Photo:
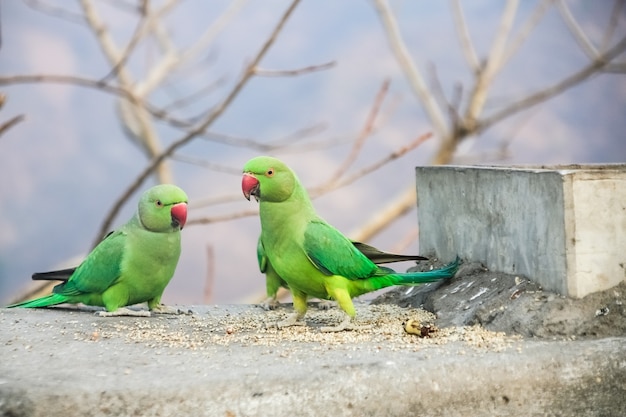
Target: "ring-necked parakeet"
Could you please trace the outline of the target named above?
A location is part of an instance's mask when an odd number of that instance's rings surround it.
[[[317,215],[306,191],[292,170],[276,158],[263,156],[250,159],[243,168],[242,189],[245,197],[255,196],[260,205],[261,237],[266,256],[274,270],[288,285],[292,295],[295,313],[283,322],[277,324],[279,328],[296,324],[306,314],[308,296],[335,300],[346,314],[345,318],[338,326],[322,328],[322,331],[337,331],[354,328],[351,323],[356,314],[351,298],[392,285],[416,285],[452,277],[460,264],[458,259],[441,269],[425,272],[397,273],[389,268],[379,266],[357,249],[351,241]]]
[[[12,305],[8,307],[45,307],[64,303],[93,305],[105,307],[106,311],[98,312],[100,316],[134,315],[149,316],[150,312],[129,310],[125,306],[146,302],[150,311],[168,313],[173,311],[160,303],[163,292],[173,275],[179,259],[181,249],[180,231],[185,224],[187,216],[187,196],[179,187],[169,184],[163,184],[152,187],[143,193],[138,204],[138,210],[128,222],[110,234],[97,245],[77,268],[33,274],[34,279],[57,279],[66,281],[54,287],[52,294],[36,299]]]
[[[280,287],[288,289],[288,285],[275,271],[267,257],[261,238],[259,236],[257,247],[257,258],[260,271],[266,275],[266,290],[267,298],[260,304],[266,311],[275,308],[280,304],[277,298],[277,293]],[[360,242],[352,241],[353,245],[373,262],[377,264],[407,261],[429,260],[428,258],[417,255],[406,255],[383,252],[376,248]]]

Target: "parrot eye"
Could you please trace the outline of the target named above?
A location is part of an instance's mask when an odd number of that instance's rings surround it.
[[[161,200],[157,200],[156,199],[155,204],[158,207],[162,207],[163,205],[162,201]]]
[[[272,177],[274,174],[274,170],[273,168],[269,168],[266,172],[266,176],[268,177]]]

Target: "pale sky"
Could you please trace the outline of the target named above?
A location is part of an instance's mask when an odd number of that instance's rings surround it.
[[[75,86],[42,84],[2,85],[8,101],[0,113],[0,122],[22,113],[27,119],[0,137],[0,295],[1,303],[29,282],[31,273],[51,269],[87,252],[103,219],[119,195],[147,164],[145,157],[125,135],[117,118],[114,96]],[[294,77],[255,77],[211,129],[216,132],[263,141],[276,140],[315,124],[326,128],[305,140],[305,144],[354,138],[363,125],[381,83],[388,77],[392,82],[376,127],[350,172],[355,172],[432,129],[391,51],[371,0],[303,0],[261,65],[265,69],[288,70],[335,61],[333,69]],[[626,79],[624,74],[600,74],[554,99],[505,121],[461,146],[459,161],[488,152],[504,140],[510,141],[510,158],[497,163],[538,164],[626,162]],[[33,10],[21,1],[2,2],[2,47],[0,51],[0,76],[23,74],[64,74],[99,79],[108,72],[107,62],[89,27]],[[212,302],[238,302],[264,290],[264,279],[257,269],[255,251],[260,226],[256,216],[239,220],[186,228],[183,232],[183,252],[178,269],[162,300],[167,303],[201,303],[207,269],[206,246],[213,248],[215,276]],[[200,113],[221,100],[272,29],[289,2],[248,2],[207,50],[160,93],[149,96],[152,103],[163,107],[177,93],[193,92],[222,77],[226,80],[218,89],[181,115]],[[551,9],[497,78],[486,105],[487,112],[571,74],[589,62],[555,10]],[[471,87],[470,71],[460,50],[448,2],[391,1],[405,41],[416,64],[427,76],[433,63],[445,94],[452,95],[455,83],[463,83],[465,95]],[[414,182],[414,166],[427,164],[438,142],[435,138],[374,174],[314,201],[320,215],[348,235]],[[171,162],[176,183],[188,193],[191,203],[212,196],[241,196],[236,202],[191,210],[189,219],[256,208],[241,195],[239,174],[226,174],[179,162]],[[191,44],[230,2],[209,1],[184,1],[165,21],[165,28],[180,46]],[[350,151],[350,142],[329,148],[275,154],[293,167],[307,187],[325,182]],[[463,2],[471,37],[481,58],[487,54],[504,2],[494,0]],[[260,151],[197,139],[178,153],[239,169]],[[601,41],[613,2],[567,2],[592,40]],[[96,7],[120,48],[130,39],[136,23],[132,15],[109,6],[116,2],[96,1]],[[369,243],[389,251],[418,225],[414,210]],[[136,80],[157,61],[155,45],[140,48],[129,64]],[[165,145],[182,136],[180,131],[158,123],[159,138]],[[533,10],[536,2],[521,2],[514,28],[518,29]],[[114,223],[123,223],[136,208],[136,194]],[[612,42],[626,34],[626,16],[623,12]],[[49,0],[48,5],[79,7],[71,2]],[[405,251],[419,252],[416,240]],[[153,178],[142,186],[142,191],[155,183]]]

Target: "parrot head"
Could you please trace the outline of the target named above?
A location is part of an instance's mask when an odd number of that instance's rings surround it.
[[[148,230],[156,232],[166,232],[182,230],[187,220],[187,204],[188,198],[184,191],[175,185],[167,184],[162,184],[153,187],[144,192],[140,200],[138,207],[138,213],[141,224]]]
[[[294,190],[297,182],[295,174],[282,162],[276,158],[265,156],[261,156],[249,160],[245,165],[243,170],[242,189],[245,198],[250,200],[250,196],[254,196],[257,201],[263,201],[278,202],[283,201],[290,197]]]

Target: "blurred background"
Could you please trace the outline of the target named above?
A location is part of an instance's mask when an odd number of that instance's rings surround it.
[[[275,155],[289,164],[312,193],[319,215],[348,235],[386,250],[419,253],[414,189],[414,166],[432,164],[540,164],[626,162],[626,1],[412,1],[354,0],[248,1],[14,0],[0,4],[1,33],[0,66],[0,303],[6,303],[27,290],[32,272],[78,264],[105,232],[128,220],[136,208],[139,193],[157,182],[172,182],[182,187],[190,197],[189,223],[183,232],[183,252],[175,275],[162,300],[169,304],[254,302],[264,298],[264,277],[258,272],[255,250],[260,229],[256,203],[244,200],[240,187],[242,165],[259,154]]]

